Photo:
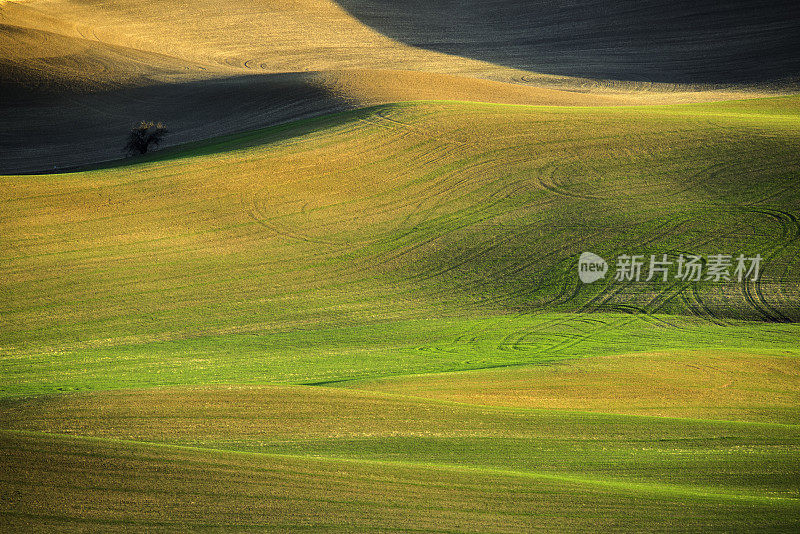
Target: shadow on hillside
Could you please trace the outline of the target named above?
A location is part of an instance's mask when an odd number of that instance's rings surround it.
[[[619,2],[596,0],[556,0],[549,3],[524,0],[338,0],[339,4],[359,20],[391,38],[418,47],[543,73],[603,79],[672,83],[717,84],[780,82],[790,80],[800,74],[800,2],[737,0],[722,3],[717,0],[624,0]]]
[[[306,135],[325,129],[348,123],[368,116],[374,112],[375,106],[323,114],[273,125],[255,129],[250,129],[243,132],[212,137],[193,142],[183,143],[152,151],[144,155],[131,156],[114,160],[75,166],[58,170],[58,173],[66,173],[105,169],[114,169],[154,162],[162,162],[184,158],[219,154],[256,147]],[[51,172],[23,173],[24,174],[53,174]]]
[[[302,74],[241,75],[230,78],[88,92],[23,91],[9,83],[0,84],[0,123],[0,174],[45,173],[62,172],[105,162],[110,166],[164,158],[177,152],[169,146],[192,143],[195,150],[202,150],[200,140],[257,129],[290,121],[351,109],[352,105],[310,82],[310,77]],[[165,139],[164,150],[145,157],[121,161],[129,129],[140,120],[158,120],[167,124],[171,132]]]

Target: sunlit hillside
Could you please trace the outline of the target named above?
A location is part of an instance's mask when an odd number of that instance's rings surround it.
[[[375,2],[336,3],[330,0],[282,2],[218,2],[198,0],[187,2],[89,2],[29,0],[0,3],[0,86],[4,94],[4,133],[0,139],[0,173],[50,171],[121,158],[125,132],[132,122],[147,117],[168,123],[174,131],[165,143],[172,145],[337,111],[407,100],[451,100],[550,105],[610,105],[690,102],[755,97],[790,91],[796,81],[793,63],[784,64],[784,75],[759,84],[751,75],[740,83],[698,81],[648,81],[649,60],[629,61],[623,74],[593,79],[579,74],[554,74],[552,61],[540,69],[530,60],[495,62],[475,58],[471,50],[485,50],[484,42],[467,39],[461,49],[446,54],[430,46],[431,27],[419,24],[422,46],[413,45],[406,34],[419,20],[402,23],[402,35],[392,36],[397,28],[383,28],[389,20],[405,20],[397,15],[398,4],[389,10]],[[516,1],[503,17],[489,17],[476,36],[494,28],[503,36],[513,27],[517,40],[502,38],[490,50],[519,50],[519,11],[530,3]],[[703,55],[705,41],[693,39],[693,65],[706,56],[704,67],[719,65],[718,57]],[[783,22],[775,38],[791,51],[791,26]],[[451,17],[452,3],[443,2],[437,15],[424,15],[431,21]],[[761,29],[736,38],[764,46]],[[370,27],[375,11],[394,16]],[[624,33],[629,26],[621,21],[615,30]],[[608,57],[617,57],[624,52],[611,50]],[[562,55],[566,67],[575,59]],[[636,10],[626,21],[637,20]],[[528,31],[542,31],[533,24]],[[727,36],[724,24],[718,31]],[[653,53],[651,61],[663,56]]]
[[[0,3],[0,489],[0,517],[9,531],[499,532],[794,531],[798,528],[800,463],[800,259],[800,102],[794,45],[798,20],[772,3],[590,3],[347,1],[163,2],[34,0]],[[167,123],[163,144],[135,157],[123,151],[131,126],[144,119]],[[641,258],[641,272],[623,271],[630,257]],[[589,251],[596,280],[580,270]]]

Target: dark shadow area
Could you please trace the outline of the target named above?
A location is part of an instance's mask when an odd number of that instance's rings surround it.
[[[744,84],[795,82],[800,70],[800,3],[769,0],[677,0],[632,0],[614,1],[580,0],[531,1],[526,0],[338,0],[339,4],[359,20],[391,38],[418,47],[543,73],[601,79],[696,84]]]
[[[148,163],[170,161],[185,158],[221,154],[260,146],[306,135],[328,128],[334,127],[367,117],[374,113],[375,106],[315,115],[307,118],[294,120],[262,128],[250,129],[243,132],[217,136],[202,140],[179,144],[152,151],[144,155],[136,155],[114,160],[62,168],[58,169],[57,173],[67,173],[106,169],[118,169]],[[25,172],[17,174],[54,174],[52,170],[51,171]]]
[[[113,166],[119,165],[131,127],[143,120],[162,121],[171,131],[164,139],[163,149],[184,144],[352,108],[348,103],[310,82],[310,75],[291,74],[249,75],[220,79],[103,90],[94,92],[64,92],[21,90],[8,83],[0,84],[0,174],[61,172],[113,160]],[[158,158],[161,151],[157,151],[143,158],[129,158],[132,163]]]

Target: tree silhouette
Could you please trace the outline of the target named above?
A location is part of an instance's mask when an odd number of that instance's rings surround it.
[[[151,146],[158,146],[168,131],[165,125],[161,122],[145,121],[141,121],[138,125],[134,126],[131,131],[125,149],[129,155],[140,154],[146,154]]]

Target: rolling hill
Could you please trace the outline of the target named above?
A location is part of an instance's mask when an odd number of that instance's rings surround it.
[[[167,123],[173,131],[166,144],[174,145],[337,111],[408,100],[452,100],[545,105],[611,105],[691,102],[754,97],[789,91],[795,86],[791,64],[785,64],[785,76],[765,82],[702,84],[653,83],[644,69],[623,79],[581,77],[580,68],[567,75],[514,67],[473,58],[469,49],[484,50],[482,42],[466,43],[455,54],[404,43],[367,16],[363,22],[350,13],[379,12],[397,15],[397,8],[389,9],[366,2],[342,6],[330,0],[283,2],[218,2],[194,0],[182,4],[120,0],[112,2],[30,1],[0,3],[0,89],[3,93],[4,128],[0,141],[0,173],[51,172],[121,157],[126,129],[141,119],[155,119]],[[497,30],[498,35],[519,22],[516,11],[529,3],[515,3],[507,18],[492,19],[483,31]],[[436,15],[416,10],[432,21],[450,17],[451,5],[442,3]],[[785,23],[774,38],[793,51],[788,37],[796,34]],[[746,45],[762,41],[762,31],[738,38]],[[513,41],[502,40],[491,49],[514,49]],[[710,55],[702,66],[707,69],[718,61]],[[784,12],[775,8],[764,12],[773,18]],[[431,30],[419,23],[420,35],[429,35]]]
[[[798,525],[800,250],[800,99],[796,91],[795,18],[769,2],[744,4],[551,2],[209,1],[164,2],[35,0],[0,3],[0,473],[0,517],[12,531],[526,532],[531,531],[794,531]],[[760,258],[759,277],[728,278],[579,281],[578,258],[590,250],[614,267],[621,254],[662,258],[675,268],[682,256],[726,254]],[[136,158],[120,157],[129,125],[141,119],[165,120],[170,129],[164,148]]]

